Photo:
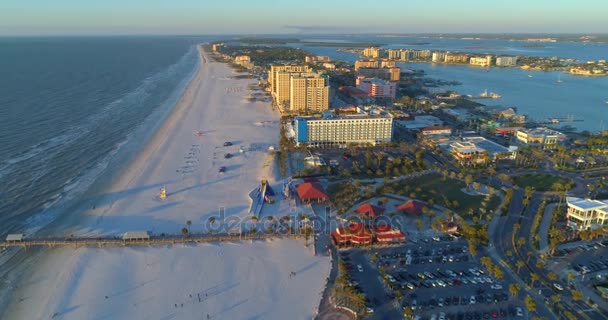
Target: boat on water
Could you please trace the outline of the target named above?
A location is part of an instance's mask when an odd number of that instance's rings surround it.
[[[562,82],[561,77],[562,76],[558,75],[558,79],[555,81],[558,83],[562,83],[563,81]]]
[[[466,96],[472,99],[498,99],[502,98],[502,96],[498,94],[493,92],[488,92],[487,90],[477,96],[469,95]]]

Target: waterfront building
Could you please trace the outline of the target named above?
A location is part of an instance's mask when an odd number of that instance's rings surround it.
[[[402,50],[400,58],[401,61],[410,61],[414,59],[415,50],[409,49],[405,49],[407,50]]]
[[[396,60],[400,60],[402,55],[403,50],[393,49],[388,49],[388,59]]]
[[[380,49],[376,47],[368,47],[363,50],[363,56],[371,58],[379,58],[380,56]]]
[[[384,110],[379,108],[370,108],[369,111],[365,111],[360,108],[356,108],[356,113],[350,114],[337,114],[329,112],[325,112],[319,116],[298,116],[293,119],[293,126],[295,133],[296,145],[304,144],[312,146],[345,146],[348,144],[370,144],[374,145],[378,143],[390,142],[392,138],[393,126],[393,116]]]
[[[298,74],[291,74],[290,79],[290,87],[289,91],[290,95],[289,104],[289,111],[292,113],[315,113],[322,112],[328,109],[329,105],[329,88],[328,79],[318,74],[312,73],[300,73]]]
[[[367,78],[379,78],[388,81],[399,81],[400,79],[401,69],[398,67],[392,67],[388,68],[359,68],[357,71],[357,75],[366,77]]]
[[[479,66],[490,66],[492,63],[492,58],[494,58],[490,55],[488,55],[484,57],[471,57],[469,61],[470,65]]]
[[[432,51],[430,50],[417,50],[413,51],[413,59],[416,60],[426,60],[432,57]]]
[[[379,64],[377,60],[356,60],[354,66],[354,70],[357,71],[362,68],[378,68],[379,66]]]
[[[396,66],[396,62],[394,60],[388,59],[382,59],[380,62],[380,68],[389,68],[394,67]]]
[[[278,72],[288,72],[286,73],[295,72],[312,72],[312,69],[310,67],[303,65],[271,65],[270,70],[268,74],[268,81],[271,87],[271,94],[276,95],[278,87],[277,76]]]
[[[591,229],[595,229],[605,227],[608,222],[608,200],[595,200],[572,197],[568,197],[567,200],[568,207],[567,216],[567,222],[568,226],[577,231]]]
[[[234,62],[239,65],[243,67],[248,69],[252,69],[254,66],[254,65],[251,61],[250,57],[247,55],[240,55],[235,57]]]
[[[544,127],[539,128],[523,128],[519,129],[516,133],[516,137],[519,142],[526,145],[532,145],[541,146],[544,148],[549,148],[555,146],[566,138],[566,136],[559,132],[555,130]]]
[[[335,64],[327,62],[326,62],[322,64],[323,68],[330,70],[335,70],[336,68]]]
[[[444,63],[445,61],[446,53],[444,52],[433,52],[432,55],[432,60],[431,58],[432,63]]]
[[[385,98],[394,99],[396,95],[396,83],[387,81],[381,79],[375,78],[366,78],[363,76],[358,76],[356,80],[356,88],[368,93],[369,97],[380,98]]]
[[[510,67],[515,66],[516,66],[517,62],[517,57],[506,56],[496,57],[496,66]]]
[[[465,64],[469,62],[469,56],[468,54],[458,53],[451,53],[447,52],[445,56],[444,61],[445,63],[458,64]]]
[[[314,63],[321,62],[319,63],[326,62],[330,62],[330,57],[328,56],[306,56],[305,58],[305,62],[308,63]]]

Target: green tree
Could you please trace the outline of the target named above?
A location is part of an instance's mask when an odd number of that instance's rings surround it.
[[[537,306],[536,307],[536,303],[534,300],[531,296],[527,295],[525,298],[524,302],[527,310],[530,312],[536,312]]]
[[[539,280],[540,278],[538,274],[533,272],[530,276],[531,276],[531,282],[530,286],[533,287],[535,282]]]
[[[519,273],[522,266],[523,267],[525,264],[525,262],[521,260],[518,260],[516,263],[517,269],[517,273]]]
[[[577,290],[573,290],[571,293],[572,295],[572,299],[575,301],[579,301],[583,299],[583,294],[582,292]]]
[[[187,228],[182,228],[181,233],[182,231],[182,235],[185,237],[188,236],[189,231],[188,230]]]
[[[549,272],[547,276],[549,280],[554,281],[556,281],[558,277],[557,278],[557,274],[553,272]]]
[[[190,227],[192,224],[191,220],[187,220],[186,223],[188,227],[188,233],[190,233]]]
[[[513,283],[509,284],[509,291],[511,295],[511,296],[516,297],[519,293],[521,289],[521,287],[516,283]]]

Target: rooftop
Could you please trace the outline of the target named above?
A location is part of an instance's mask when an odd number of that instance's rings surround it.
[[[306,116],[298,116],[294,117],[294,120],[304,121],[315,120],[330,120],[351,119],[355,119],[359,118],[363,119],[378,118],[392,118],[393,116],[388,112],[381,108],[377,107],[373,107],[366,111],[358,107],[356,109],[356,113],[344,113],[336,114],[335,112],[327,111],[329,112],[324,112],[320,115]]]
[[[597,209],[607,209],[608,211],[608,200],[602,200],[604,201],[599,200],[585,199],[573,197],[568,197],[567,200],[568,205],[574,206],[584,210]]]
[[[549,128],[543,127],[539,127],[537,128],[523,128],[518,130],[518,131],[527,133],[527,134],[539,136],[542,135],[562,135],[562,133],[558,131]]]

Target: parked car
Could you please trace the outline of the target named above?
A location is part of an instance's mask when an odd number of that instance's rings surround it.
[[[223,173],[226,172],[226,168],[225,166],[221,166],[220,168],[219,166],[219,173]]]
[[[358,266],[357,264],[357,269],[359,272],[363,272],[363,267],[359,264]]]
[[[232,146],[233,145],[232,142],[228,141],[224,142],[223,145],[224,147],[228,146]]]
[[[227,153],[224,155],[224,159],[225,157],[227,159],[232,157],[233,156],[229,153]]]

